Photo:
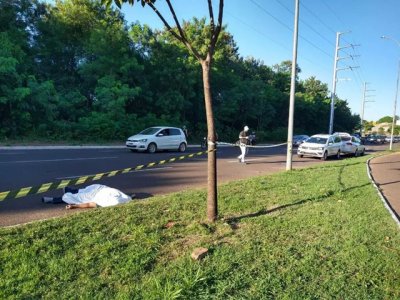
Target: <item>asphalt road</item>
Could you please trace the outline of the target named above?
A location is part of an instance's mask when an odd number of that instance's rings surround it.
[[[133,153],[124,148],[114,149],[86,149],[0,150],[0,191],[6,191],[64,179],[68,179],[132,167],[181,155],[176,152],[162,152],[154,154],[140,153]],[[120,189],[126,193],[135,193],[138,199],[144,199],[154,195],[180,191],[195,187],[205,187],[207,180],[207,157],[205,155],[190,159],[107,178],[84,184],[99,183]],[[286,162],[286,146],[279,147],[250,149],[247,159],[248,163],[245,165],[238,163],[236,158],[240,149],[232,147],[218,147],[218,183],[285,170]],[[57,196],[62,194],[61,189],[44,194],[32,195],[22,198],[5,200],[0,202],[0,226],[8,226],[74,213],[78,210],[66,211],[64,205],[45,204],[40,201],[42,196]],[[294,154],[293,159],[293,167],[298,168],[321,162],[318,158],[298,158]],[[188,148],[186,154],[200,151],[200,148]],[[367,150],[374,151],[380,148],[367,147]]]

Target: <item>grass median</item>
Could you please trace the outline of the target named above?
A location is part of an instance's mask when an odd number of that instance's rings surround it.
[[[219,186],[219,199],[220,219],[214,224],[205,222],[206,190],[195,190],[182,192],[115,207],[82,212],[67,217],[0,230],[0,298],[29,299],[33,298],[62,299],[69,298],[142,299],[400,299],[400,271],[398,263],[400,258],[400,231],[384,207],[367,176],[365,163],[367,156],[333,162],[309,168],[233,182]],[[195,247],[207,247],[210,253],[201,261],[194,261],[189,257]]]

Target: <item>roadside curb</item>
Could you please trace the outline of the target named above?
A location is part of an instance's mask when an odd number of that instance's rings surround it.
[[[99,146],[89,145],[85,145],[71,146],[65,145],[67,146],[0,146],[0,150],[55,150],[82,149],[125,149],[126,147],[125,145],[117,146],[97,145]],[[200,147],[200,145],[188,145],[188,148]]]
[[[384,196],[381,190],[376,183],[371,171],[370,162],[373,159],[377,157],[375,156],[367,160],[366,164],[367,168],[367,173],[370,180],[373,185],[377,191],[378,194],[385,207],[389,212],[392,217],[400,229],[400,218],[394,210],[391,205],[387,198]]]

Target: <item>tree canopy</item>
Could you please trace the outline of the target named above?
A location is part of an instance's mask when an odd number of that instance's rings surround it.
[[[0,139],[27,137],[62,139],[123,140],[128,136],[149,126],[162,124],[180,126],[186,125],[191,134],[190,138],[200,138],[206,134],[206,121],[201,70],[197,61],[165,30],[156,30],[139,23],[129,24],[119,10],[103,7],[95,0],[62,0],[49,5],[36,0],[2,0],[0,6]],[[212,68],[213,104],[216,130],[220,140],[233,141],[242,127],[246,125],[257,132],[260,139],[268,140],[285,140],[287,126],[291,61],[285,61],[275,66],[268,66],[258,59],[241,57],[233,35],[223,26],[215,50]],[[295,117],[295,133],[313,134],[328,131],[329,109],[328,86],[312,76],[305,80],[297,79]],[[338,98],[336,103],[334,131],[352,131],[360,122],[358,115],[352,114],[346,101]],[[207,33],[205,19],[195,18],[182,24],[190,40],[201,48],[202,33]]]

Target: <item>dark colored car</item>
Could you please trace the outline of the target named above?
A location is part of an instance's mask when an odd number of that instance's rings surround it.
[[[293,146],[297,147],[302,143],[308,139],[310,137],[307,135],[294,135],[292,140]]]

